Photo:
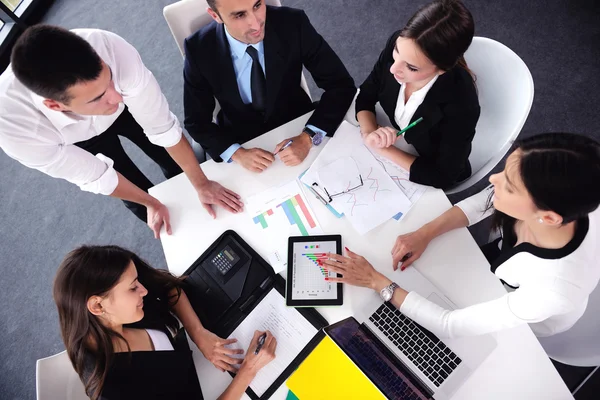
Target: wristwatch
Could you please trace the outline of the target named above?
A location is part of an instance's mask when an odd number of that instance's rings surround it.
[[[325,136],[321,133],[318,133],[314,131],[308,127],[303,128],[303,132],[307,133],[310,137],[314,146],[319,146],[322,142],[323,136]]]
[[[387,302],[391,300],[393,296],[394,292],[396,288],[400,288],[398,287],[400,286],[393,282],[388,286],[387,286],[381,290],[379,294],[381,298],[384,302]]]

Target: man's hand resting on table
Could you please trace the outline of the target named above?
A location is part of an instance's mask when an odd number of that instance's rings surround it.
[[[265,150],[258,148],[245,149],[241,147],[235,151],[231,158],[235,162],[239,164],[246,169],[255,172],[260,173],[270,166],[275,159],[273,154]]]
[[[243,205],[239,195],[214,181],[207,180],[197,187],[197,193],[202,205],[213,218],[216,218],[216,214],[211,205],[218,205],[233,213],[237,213],[243,211]]]
[[[306,133],[304,132],[299,135],[291,138],[288,138],[280,142],[275,148],[274,153],[278,153],[280,158],[286,166],[294,166],[300,164],[307,156],[312,146],[312,138]],[[280,149],[286,145],[292,139],[292,144],[280,151]]]
[[[167,234],[171,235],[172,232],[170,224],[170,219],[169,212],[166,206],[157,200],[151,204],[146,206],[147,210],[147,223],[148,227],[152,230],[156,239],[160,239],[160,231],[164,223]]]

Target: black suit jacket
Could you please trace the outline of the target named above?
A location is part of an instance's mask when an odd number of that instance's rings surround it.
[[[213,22],[185,39],[184,91],[185,127],[191,136],[217,161],[221,161],[220,154],[234,143],[244,143],[313,109],[312,101],[300,86],[302,67],[306,67],[319,87],[325,90],[315,111],[308,122],[332,136],[343,119],[356,91],[354,82],[339,58],[327,43],[316,31],[303,11],[285,7],[273,7],[267,6],[264,44],[267,91],[267,105],[265,115],[260,115],[242,102],[236,80],[231,54],[223,25]],[[215,105],[215,97],[222,108],[217,117],[218,125],[212,122]]]
[[[405,133],[405,140],[414,146],[419,155],[412,165],[410,171],[410,181],[445,189],[471,176],[471,168],[468,159],[471,149],[471,143],[475,134],[475,129],[480,113],[477,91],[469,72],[460,66],[456,66],[439,77],[427,94],[423,102],[416,111],[410,122],[423,116],[423,121]],[[389,71],[393,63],[392,52],[400,31],[397,31],[388,41],[371,73],[361,86],[356,102],[356,112],[364,110],[375,112],[375,104],[379,102],[395,128],[399,130],[394,115],[401,86]]]

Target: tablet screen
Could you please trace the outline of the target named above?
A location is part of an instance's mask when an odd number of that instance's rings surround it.
[[[336,253],[336,241],[316,241],[312,242],[293,242],[291,285],[291,296],[292,300],[332,300],[338,298],[338,283],[328,281],[324,278],[331,277],[337,277],[336,273],[327,270],[322,262],[328,258],[327,253]]]

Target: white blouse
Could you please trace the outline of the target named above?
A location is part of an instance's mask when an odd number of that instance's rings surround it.
[[[600,207],[588,215],[588,221],[578,223],[575,235],[571,242],[561,249],[542,249],[527,243],[520,244],[511,249],[507,259],[498,266],[495,272],[496,276],[517,289],[497,299],[456,310],[447,310],[427,300],[415,292],[410,292],[401,306],[400,311],[440,337],[474,336],[493,332],[528,323],[536,336],[549,336],[568,330],[583,314],[587,306],[589,294],[594,290],[600,278]],[[477,223],[491,214],[493,210],[486,210],[486,203],[492,188],[488,187],[483,191],[456,204],[467,216],[470,225]]]
[[[152,340],[155,351],[173,351],[174,349],[171,342],[168,337],[165,333],[159,330],[149,329],[145,329]]]
[[[394,118],[400,129],[404,129],[410,122],[414,114],[418,108],[423,102],[428,92],[436,81],[439,75],[436,74],[424,87],[412,93],[406,104],[405,101],[405,92],[406,84],[402,84],[398,98],[395,111]]]

